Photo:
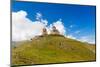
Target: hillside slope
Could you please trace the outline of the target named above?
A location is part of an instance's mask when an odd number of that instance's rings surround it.
[[[95,52],[94,52],[85,46],[88,44],[80,42],[72,39],[66,38],[62,36],[54,35],[48,35],[43,37],[38,37],[31,40],[33,41],[25,41],[18,46],[16,47],[12,47],[12,65],[20,65],[35,64],[39,64],[54,63],[69,62],[85,61],[93,61],[97,60],[95,58]]]

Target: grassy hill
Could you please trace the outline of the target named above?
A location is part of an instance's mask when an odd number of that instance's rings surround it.
[[[93,61],[97,60],[95,58],[95,48],[94,48],[95,46],[85,43],[80,42],[72,39],[66,38],[62,36],[58,35],[49,35],[45,36],[37,37],[33,39],[31,40],[33,41],[24,41],[19,45],[16,47],[12,47],[12,65],[20,65],[35,64],[40,64],[55,63],[70,62],[85,61]]]

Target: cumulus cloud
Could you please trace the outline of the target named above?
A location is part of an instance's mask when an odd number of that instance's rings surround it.
[[[81,32],[78,30],[74,32],[76,33],[74,34],[79,34]]]
[[[69,38],[74,39],[78,41],[90,43],[91,44],[95,44],[95,36],[90,36],[92,35],[78,37],[78,38],[72,35],[68,35],[65,37]]]
[[[17,12],[12,12],[12,39],[13,41],[17,41],[26,40],[37,35],[40,35],[42,30],[42,28],[44,28],[47,24],[48,22],[45,20],[41,19],[41,21],[34,21],[34,22],[27,18],[26,15],[27,17],[27,12],[26,12],[22,10]],[[37,18],[37,17],[36,16],[36,18]]]
[[[77,38],[72,35],[69,35],[65,37],[73,39],[77,40]]]
[[[60,33],[60,34],[65,35],[66,31],[66,30],[63,23],[61,19],[59,19],[59,20],[50,25],[50,30],[52,30],[52,27],[55,26],[56,28]]]
[[[60,33],[61,34],[69,38],[84,42],[93,43],[94,45],[95,41],[95,37],[91,36],[82,36],[79,38],[74,37],[76,36],[70,35],[66,35],[66,28],[65,28],[63,23],[61,19],[59,19],[59,20],[52,23],[53,24],[48,25],[48,20],[42,18],[42,14],[40,13],[36,13],[36,19],[35,17],[36,21],[33,21],[28,18],[27,17],[28,13],[25,11],[21,10],[17,12],[12,12],[12,40],[14,41],[18,41],[27,40],[34,37],[38,35],[41,35],[42,33],[42,29],[45,27],[47,30],[48,34],[50,34],[50,30],[51,32],[53,26],[55,26],[58,30]],[[80,33],[80,31],[76,31],[75,33]]]
[[[48,26],[48,21],[47,20],[42,18],[42,14],[40,13],[36,13],[36,19],[35,17],[36,21],[31,21],[28,17],[27,19],[27,15],[28,15],[26,11],[21,10],[17,12],[12,12],[12,40],[15,41],[27,40],[35,36],[43,34],[42,33],[42,29],[45,27],[50,35],[51,28],[53,25],[58,29],[61,34],[64,34],[65,33],[65,29],[62,21],[61,20],[61,19],[49,25]]]
[[[72,28],[75,26],[73,25],[68,26],[71,28]]]
[[[83,36],[78,39],[80,41],[89,43],[94,44],[95,44],[95,36],[88,35],[90,36]]]
[[[37,20],[41,20],[42,18],[42,14],[40,13],[36,13],[36,18]]]

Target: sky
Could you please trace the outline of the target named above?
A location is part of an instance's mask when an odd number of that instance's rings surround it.
[[[25,2],[13,1],[12,6],[12,40],[15,41],[26,40],[31,38],[37,35],[41,35],[42,33],[42,28],[46,27],[46,28],[49,34],[51,29],[52,31],[52,26],[57,26],[55,27],[59,30],[60,34],[61,34],[67,37],[78,40],[85,42],[92,43],[94,44],[95,42],[95,30],[96,18],[95,14],[96,16],[96,7],[94,6],[89,6],[66,4],[55,4],[47,3],[31,2]]]

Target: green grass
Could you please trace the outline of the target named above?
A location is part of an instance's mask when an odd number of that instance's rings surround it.
[[[12,65],[20,65],[35,64],[40,64],[53,63],[68,62],[86,61],[93,61],[97,60],[95,58],[95,48],[91,47],[91,45],[77,41],[72,39],[66,38],[62,36],[56,35],[48,35],[46,36],[36,38],[38,39],[34,39],[31,41],[27,41],[22,43],[18,46],[15,49],[13,46],[12,51]]]

